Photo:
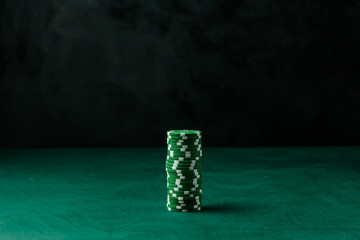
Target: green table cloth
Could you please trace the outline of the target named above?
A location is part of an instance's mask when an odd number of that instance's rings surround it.
[[[166,148],[58,149],[0,149],[0,240],[15,239],[155,239],[315,239],[335,240],[344,239],[360,239],[360,148],[354,147],[312,148],[204,148],[202,166],[203,190],[203,210],[198,213],[176,213],[166,211],[166,175],[165,168]]]

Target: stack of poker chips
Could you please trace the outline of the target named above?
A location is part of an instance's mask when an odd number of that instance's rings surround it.
[[[184,212],[191,212],[200,211],[201,207],[202,193],[201,170],[202,146],[201,131],[195,130],[172,130],[167,132],[167,158],[166,162],[167,180],[167,208],[169,211]]]

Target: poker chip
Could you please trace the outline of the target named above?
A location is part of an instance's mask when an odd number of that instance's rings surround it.
[[[167,174],[167,203],[166,207],[168,211],[177,212],[195,212],[201,210],[202,192],[201,166],[202,156],[202,135],[200,130],[171,130],[167,132],[167,155],[165,167]]]

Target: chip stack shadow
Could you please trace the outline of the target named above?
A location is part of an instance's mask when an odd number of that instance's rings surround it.
[[[177,212],[196,212],[201,210],[202,192],[201,166],[202,156],[202,135],[200,130],[171,130],[167,132],[167,157],[166,161],[167,183],[167,207],[168,211]]]

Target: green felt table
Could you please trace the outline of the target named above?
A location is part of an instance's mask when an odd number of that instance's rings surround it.
[[[165,162],[166,148],[60,149],[0,149],[0,239],[134,239],[310,239],[360,239],[360,148],[353,147],[315,148],[205,148],[202,162],[203,192],[203,210],[198,213],[175,213],[166,211],[166,183]]]

